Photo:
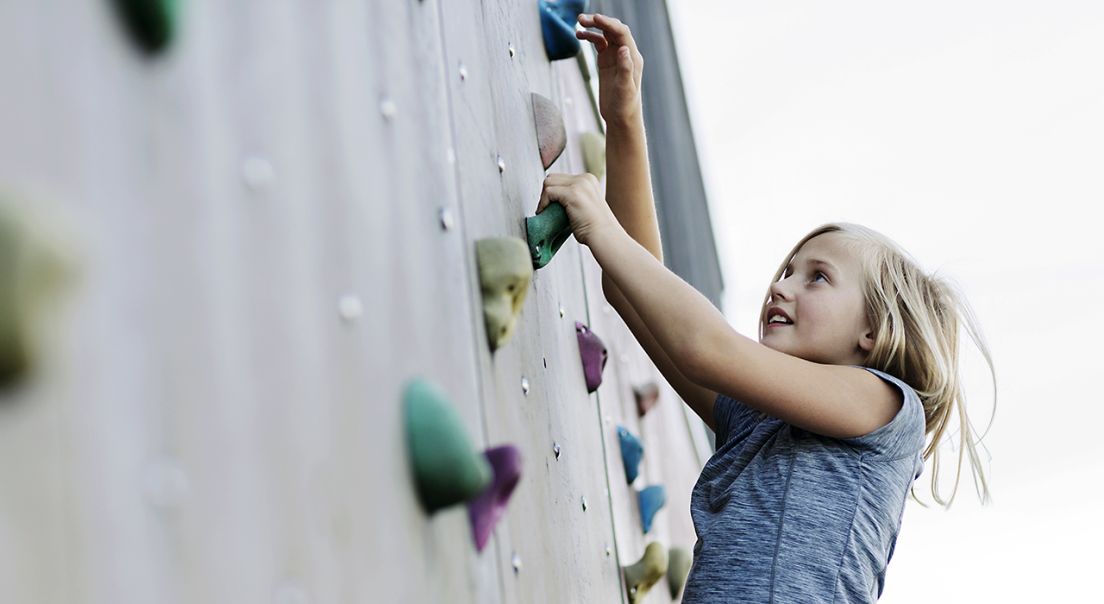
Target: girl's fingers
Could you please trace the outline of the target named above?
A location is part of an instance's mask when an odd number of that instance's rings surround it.
[[[599,32],[595,32],[584,30],[576,30],[576,36],[577,38],[588,41],[594,44],[596,48],[599,52],[603,51],[608,46],[608,42],[603,34]]]
[[[617,19],[600,14],[586,15],[580,14],[580,23],[587,27],[593,27],[602,30],[610,43],[629,46],[635,52],[637,51],[635,42],[632,37],[630,28]],[[584,16],[589,18],[585,21],[583,20]]]

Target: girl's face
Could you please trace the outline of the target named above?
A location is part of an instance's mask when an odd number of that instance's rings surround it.
[[[819,235],[809,240],[800,248],[780,280],[771,286],[765,325],[760,343],[773,349],[814,362],[845,365],[860,364],[873,346],[873,336],[866,317],[862,284],[862,269],[854,248],[846,243],[842,235],[833,232]]]

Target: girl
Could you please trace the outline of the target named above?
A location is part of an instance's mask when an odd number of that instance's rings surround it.
[[[717,450],[705,466],[692,494],[691,511],[697,535],[693,566],[684,591],[683,602],[873,602],[881,595],[886,567],[893,553],[907,496],[926,459],[935,456],[932,492],[943,505],[937,489],[938,447],[953,412],[961,422],[958,473],[967,452],[983,502],[989,493],[978,461],[959,380],[957,336],[961,325],[993,367],[967,306],[942,282],[927,275],[890,240],[866,228],[849,224],[831,224],[816,229],[800,240],[783,262],[767,292],[761,312],[758,343],[736,332],[706,298],[664,267],[651,189],[640,99],[642,60],[628,27],[613,18],[581,14],[579,37],[594,44],[598,52],[600,111],[607,123],[607,183],[605,200],[594,176],[553,174],[546,177],[537,213],[553,202],[564,205],[577,240],[590,248],[603,271],[603,292],[680,397],[716,432]]]

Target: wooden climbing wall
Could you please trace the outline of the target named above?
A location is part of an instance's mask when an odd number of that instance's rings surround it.
[[[530,92],[550,97],[563,111],[569,144],[552,171],[583,172],[579,135],[599,126],[577,61],[547,61],[536,2],[439,0],[305,2],[300,0],[182,1],[178,36],[161,56],[145,57],[128,42],[108,4],[46,1],[0,5],[0,190],[63,207],[77,229],[82,276],[58,324],[60,334],[32,381],[0,396],[0,602],[613,602],[626,600],[620,567],[638,560],[649,541],[691,549],[690,490],[709,451],[704,427],[677,399],[601,295],[599,266],[572,238],[534,277],[513,338],[493,355],[487,346],[473,246],[481,237],[525,237],[524,218],[534,212],[544,174],[536,146]],[[402,387],[419,376],[446,392],[479,448],[513,443],[523,454],[523,476],[486,550],[477,553],[462,506],[426,516],[413,492],[402,425]],[[574,322],[587,323],[611,353],[601,388],[587,395]],[[626,485],[615,426],[640,436],[646,451],[637,485]],[[633,489],[663,483],[668,499],[647,536],[642,533]],[[641,419],[631,389],[651,382],[661,385],[660,404]],[[662,581],[644,602],[672,601]]]

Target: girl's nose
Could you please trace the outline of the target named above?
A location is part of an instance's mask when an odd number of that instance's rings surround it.
[[[773,283],[770,288],[770,292],[772,297],[777,300],[778,299],[791,300],[790,296],[786,290],[785,284],[788,279],[782,279]]]

